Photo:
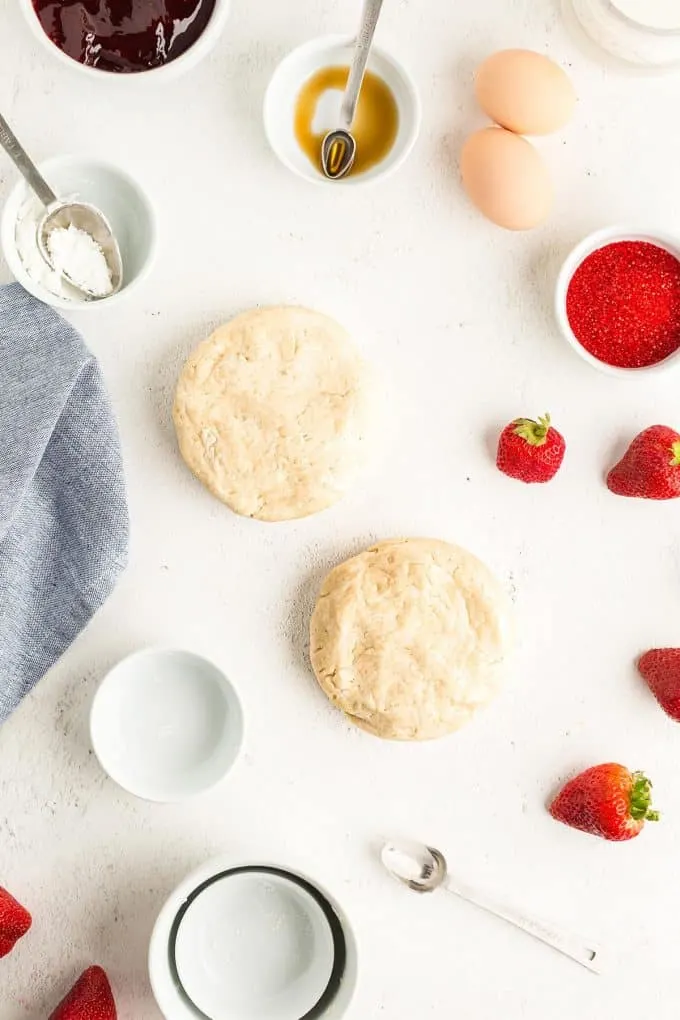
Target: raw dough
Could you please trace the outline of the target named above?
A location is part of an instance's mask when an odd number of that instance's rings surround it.
[[[381,542],[333,569],[324,581],[311,621],[311,662],[319,684],[333,703],[345,712],[353,723],[377,736],[390,739],[419,740],[438,738],[459,729],[494,698],[502,680],[503,662],[512,645],[512,608],[508,597],[485,565],[463,549],[434,539],[401,539]]]
[[[368,370],[343,329],[330,318],[302,308],[280,307],[246,312],[217,330],[193,352],[183,368],[176,391],[174,418],[181,453],[188,466],[213,494],[240,514],[266,521],[278,521],[303,517],[326,508],[343,496],[365,459],[371,395]]]

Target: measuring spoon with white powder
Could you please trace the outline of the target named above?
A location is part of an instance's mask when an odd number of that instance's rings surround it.
[[[121,252],[109,222],[100,210],[88,203],[60,200],[47,183],[21,145],[4,118],[0,114],[0,143],[45,207],[45,212],[37,225],[36,244],[47,264],[90,300],[98,300],[112,296],[121,288],[123,276]]]

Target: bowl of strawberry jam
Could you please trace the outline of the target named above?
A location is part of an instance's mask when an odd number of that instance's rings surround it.
[[[610,227],[591,234],[572,250],[561,269],[556,288],[556,316],[562,333],[570,344],[589,364],[611,375],[631,377],[658,373],[680,365],[680,239],[662,231],[620,227]]]
[[[156,79],[178,75],[196,65],[216,43],[229,16],[230,0],[20,0],[20,4],[35,35],[63,62],[92,76],[122,79],[144,75]]]

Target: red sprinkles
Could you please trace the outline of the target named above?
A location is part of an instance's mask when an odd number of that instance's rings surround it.
[[[567,315],[572,331],[582,346],[597,359],[609,365],[628,368],[645,367],[661,362],[680,347],[680,261],[664,249],[648,242],[626,241],[609,244],[590,254],[577,269],[570,283],[567,294]]]

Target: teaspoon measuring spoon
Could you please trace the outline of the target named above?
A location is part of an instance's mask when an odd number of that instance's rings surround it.
[[[384,845],[381,852],[382,863],[390,874],[415,892],[428,893],[440,887],[508,922],[530,935],[555,949],[596,974],[602,973],[601,951],[596,947],[578,938],[561,932],[544,923],[525,917],[513,909],[495,902],[483,893],[456,883],[449,877],[447,863],[443,854],[436,849],[416,842],[389,842]]]
[[[383,0],[365,0],[359,33],[356,40],[353,60],[342,101],[338,128],[328,133],[323,139],[321,151],[321,162],[324,175],[331,180],[337,180],[347,175],[353,166],[356,155],[356,141],[351,132],[371,47]]]
[[[62,276],[74,287],[89,298],[96,299],[116,293],[122,285],[122,260],[120,250],[108,220],[96,207],[84,202],[65,202],[60,200],[47,183],[21,145],[4,118],[0,114],[0,143],[20,171],[31,188],[45,207],[45,212],[38,224],[36,239],[40,253],[50,267],[56,269],[49,251],[48,240],[51,233],[56,228],[73,226],[89,234],[101,248],[110,271],[112,288],[106,295],[94,293],[75,281],[62,269]]]

